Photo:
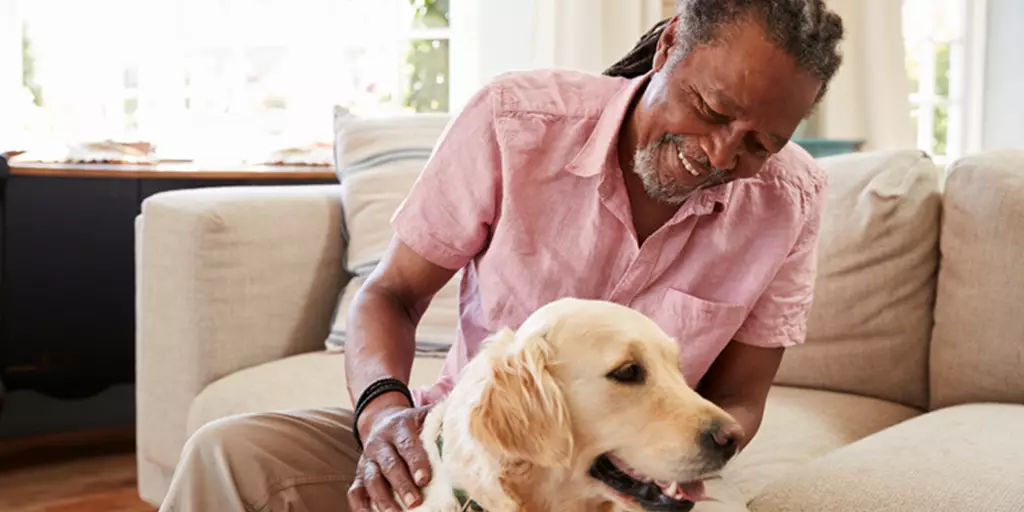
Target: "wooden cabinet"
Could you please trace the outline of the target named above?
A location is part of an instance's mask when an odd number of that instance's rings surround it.
[[[0,174],[0,355],[0,378],[8,390],[33,389],[57,398],[78,398],[92,395],[111,385],[134,382],[135,321],[134,222],[146,197],[168,190],[221,186],[338,183],[332,169],[265,168],[242,170],[198,170],[183,166],[141,167],[99,165],[15,167]]]

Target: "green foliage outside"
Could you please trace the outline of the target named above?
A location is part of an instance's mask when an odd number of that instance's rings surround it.
[[[940,43],[936,49],[936,75],[935,90],[938,97],[949,98],[949,91],[950,47],[949,43]],[[947,153],[948,111],[948,105],[937,105],[935,109],[933,120],[933,142],[936,154],[943,155]]]
[[[934,88],[936,96],[943,98],[949,98],[950,45],[946,42],[938,42],[935,47],[936,71]],[[945,155],[947,150],[948,116],[948,105],[935,105],[933,112],[933,131],[932,136],[935,155]],[[919,63],[914,60],[914,52],[908,48],[907,70],[910,81],[910,90],[915,93],[919,88],[919,75],[918,71]],[[918,115],[915,110],[914,115],[915,121]]]
[[[43,100],[42,87],[35,82],[35,61],[33,52],[31,39],[29,38],[27,25],[22,25],[21,45],[22,45],[22,85],[32,93],[34,105],[43,106]]]
[[[449,41],[445,39],[425,39],[411,41],[406,57],[406,69],[408,80],[404,94],[404,104],[417,112],[447,112],[449,107],[449,80],[448,73],[449,51]],[[448,26],[449,0],[408,0],[414,9],[413,26],[417,28],[443,28]]]

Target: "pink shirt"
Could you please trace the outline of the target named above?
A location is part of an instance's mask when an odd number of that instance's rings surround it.
[[[425,258],[448,269],[465,269],[460,287],[460,324],[441,376],[433,387],[413,390],[417,404],[430,403],[447,394],[486,336],[504,327],[517,328],[536,308],[565,296],[603,299],[625,304],[651,317],[681,344],[682,371],[694,387],[730,340],[763,347],[785,347],[803,343],[816,268],[815,248],[826,181],[825,174],[805,151],[791,143],[771,158],[756,177],[704,190],[683,204],[673,218],[639,246],[615,149],[619,130],[631,99],[648,77],[633,80],[546,70],[501,75],[476,94],[447,128],[415,186],[392,220],[397,236]]]

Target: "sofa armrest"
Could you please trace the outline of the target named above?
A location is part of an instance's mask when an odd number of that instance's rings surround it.
[[[339,293],[348,278],[343,265],[342,220],[339,185],[294,185],[290,186],[248,186],[180,190],[160,193],[145,200],[136,225],[137,340],[136,345],[137,440],[140,465],[144,459],[173,470],[186,439],[186,420],[193,398],[211,382],[240,370],[266,362],[323,348]]]

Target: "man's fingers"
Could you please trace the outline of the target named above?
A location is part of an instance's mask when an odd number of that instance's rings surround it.
[[[372,460],[368,460],[364,470],[365,486],[371,501],[378,511],[383,512],[398,512],[402,510],[395,500],[391,488],[377,463]]]
[[[361,479],[357,477],[349,489],[347,495],[350,512],[372,512],[371,502],[367,491]]]
[[[394,447],[389,444],[377,451],[375,459],[380,469],[394,491],[408,507],[419,504],[420,494],[417,486],[413,483],[409,468]]]
[[[431,476],[431,468],[428,456],[417,434],[407,429],[402,429],[395,435],[395,446],[399,455],[404,461],[412,475],[413,480],[418,487],[422,487],[429,483]]]

